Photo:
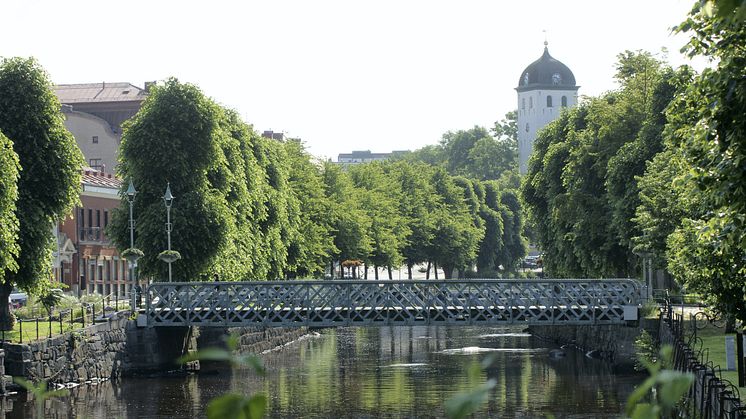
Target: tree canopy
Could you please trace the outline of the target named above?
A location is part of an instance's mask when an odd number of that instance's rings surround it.
[[[0,64],[0,132],[10,140],[20,168],[17,181],[17,199],[15,203],[15,215],[18,222],[17,247],[10,245],[2,246],[12,251],[3,257],[13,256],[15,263],[6,259],[0,277],[0,314],[5,327],[9,318],[7,313],[8,297],[14,285],[30,290],[46,286],[51,272],[51,257],[54,238],[51,232],[58,220],[66,216],[78,200],[83,159],[73,136],[65,128],[59,102],[55,96],[47,74],[34,59],[11,58],[2,60]],[[6,179],[13,177],[14,158],[11,153],[4,153],[3,166],[10,171],[1,175]],[[5,194],[5,206],[12,192],[10,187]],[[8,230],[13,230],[11,217],[5,217],[11,223]],[[7,140],[1,148],[5,151],[7,147]],[[12,240],[12,233],[3,235]]]

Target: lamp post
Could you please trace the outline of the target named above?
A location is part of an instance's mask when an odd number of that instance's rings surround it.
[[[170,187],[170,182],[169,182],[165,193],[163,197],[164,203],[166,207],[167,213],[167,218],[166,229],[168,241],[168,251],[171,252],[171,237],[172,225],[170,221],[170,211],[174,197],[171,192]],[[168,279],[170,283],[172,280],[172,266],[171,268],[172,261],[168,260]]]
[[[137,192],[134,186],[131,178],[126,192],[127,198],[129,205],[129,218],[130,240],[130,249],[134,249],[134,229],[135,225],[133,215],[133,205],[135,197]],[[136,291],[139,284],[138,283],[135,274],[135,269],[136,259],[129,259],[128,262],[130,274],[130,282],[134,285]],[[136,305],[137,303],[137,297],[133,303]]]

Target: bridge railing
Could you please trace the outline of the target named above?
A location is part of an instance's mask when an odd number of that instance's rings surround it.
[[[505,323],[547,324],[556,322],[577,324],[620,323],[630,319],[630,307],[636,307],[640,301],[638,282],[629,279],[606,280],[477,280],[404,280],[221,282],[154,283],[147,288],[147,311],[149,324],[155,326],[195,325],[206,326],[240,326],[244,325],[299,326],[387,325]]]

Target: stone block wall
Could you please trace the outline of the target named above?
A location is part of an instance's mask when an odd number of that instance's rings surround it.
[[[289,343],[309,333],[306,327],[290,328],[274,328],[252,327],[228,328],[209,327],[211,328],[201,328],[198,343],[198,348],[215,347],[225,347],[225,338],[231,333],[239,335],[239,351],[243,352],[260,353]]]
[[[167,327],[145,328],[137,327],[136,322],[129,319],[129,313],[119,313],[107,321],[49,339],[23,344],[4,343],[0,354],[4,353],[4,362],[0,361],[0,378],[4,367],[6,374],[25,378],[35,382],[43,380],[52,383],[81,383],[91,380],[100,380],[130,375],[137,375],[176,370],[181,370],[182,366],[175,363],[178,357],[187,352],[210,346],[224,346],[225,338],[229,333],[238,333],[240,337],[240,351],[259,353],[286,344],[308,333],[306,328],[266,328],[256,327],[234,328],[204,328],[200,330],[195,327]],[[198,362],[186,366],[187,370],[200,368]]]
[[[623,367],[633,367],[636,358],[635,341],[644,328],[653,334],[657,336],[657,320],[641,319],[639,326],[615,325],[586,325],[578,326],[566,325],[544,326],[533,326],[529,328],[532,335],[554,342],[560,345],[571,345],[586,353],[592,352],[592,356],[610,361],[613,365]]]
[[[51,338],[26,344],[16,344],[4,343],[5,359],[4,365],[6,374],[21,377],[34,381],[44,380],[55,383],[84,382],[89,380],[113,378],[119,375],[127,358],[125,326],[129,320],[123,312],[106,322]]]

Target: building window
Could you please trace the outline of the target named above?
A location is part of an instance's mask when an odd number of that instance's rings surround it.
[[[98,144],[99,140],[99,137],[97,136],[92,136],[92,143],[94,144]]]
[[[529,132],[529,124],[527,123],[525,127],[525,131],[528,132]]]
[[[104,210],[104,227],[108,227],[108,211],[106,210]]]
[[[562,96],[561,101],[561,106],[563,107],[567,107],[567,98],[566,96]]]
[[[100,158],[91,158],[93,159],[89,159],[89,166],[93,169],[100,171],[102,171],[103,167],[102,163]]]
[[[525,110],[526,106],[526,102],[524,97],[522,100],[522,109]]]
[[[546,98],[547,107],[549,108],[553,107],[552,98],[552,96],[550,95],[546,97]]]
[[[96,210],[96,227],[101,227],[101,212],[100,210]]]
[[[533,99],[531,96],[529,99],[529,109],[533,109]]]

